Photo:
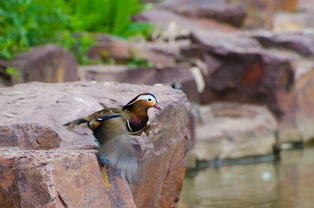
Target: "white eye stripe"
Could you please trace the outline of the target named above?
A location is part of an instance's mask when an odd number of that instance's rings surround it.
[[[140,100],[153,101],[156,103],[157,102],[155,98],[151,95],[143,95],[139,96],[136,100],[136,101]]]
[[[145,100],[150,102],[154,101],[152,102],[157,103],[157,100],[151,95],[143,95],[139,96],[136,100],[131,103],[127,104],[130,105],[131,105],[137,101],[141,100]]]

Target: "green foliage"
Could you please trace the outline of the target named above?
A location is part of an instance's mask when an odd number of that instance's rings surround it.
[[[58,45],[63,47],[74,54],[80,64],[88,64],[91,62],[90,61],[87,56],[87,52],[95,43],[94,35],[86,32],[78,32],[74,33],[69,31],[63,31],[58,34],[56,39],[54,42]]]
[[[0,52],[2,57],[9,59],[15,54],[19,52],[27,49],[31,46],[41,44],[49,41],[59,31],[61,31],[69,27],[69,19],[67,15],[65,15],[65,5],[63,0],[46,1],[40,0],[4,0],[0,2]]]
[[[60,45],[74,53],[80,63],[85,64],[90,62],[86,56],[86,52],[95,42],[92,34],[97,32],[113,34],[125,38],[135,35],[141,35],[147,37],[153,28],[152,25],[144,23],[132,23],[131,16],[145,9],[145,5],[143,5],[137,0],[55,0],[51,1],[47,0],[0,0],[0,57],[10,59],[16,54],[22,51],[29,49],[29,47],[50,42]]]
[[[72,24],[75,30],[80,31],[84,31],[99,32],[108,33],[123,37],[127,37],[135,35],[142,35],[147,36],[149,32],[153,29],[152,25],[145,23],[133,23],[130,17],[136,14],[145,9],[144,5],[139,2],[139,0],[92,0],[94,1],[86,0],[73,0],[69,3],[74,7],[73,15],[71,18]]]
[[[128,62],[128,66],[137,67],[141,66],[144,67],[152,67],[155,65],[144,58],[139,57],[135,57],[135,56]]]

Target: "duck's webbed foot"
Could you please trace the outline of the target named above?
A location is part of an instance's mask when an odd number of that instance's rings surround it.
[[[109,160],[105,157],[102,155],[97,154],[97,158],[99,163],[100,168],[102,177],[104,182],[104,184],[106,188],[110,188],[111,186],[110,182],[109,181],[107,171],[109,167],[110,165],[111,167],[111,164]]]

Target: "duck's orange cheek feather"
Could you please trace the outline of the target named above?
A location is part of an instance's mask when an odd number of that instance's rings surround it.
[[[148,101],[144,100],[140,100],[136,102],[140,105],[150,106],[151,105]]]
[[[134,104],[134,108],[137,110],[141,110],[139,109],[146,110],[151,107],[152,107],[156,104],[155,102],[151,102],[144,100],[140,100],[138,101],[135,103]]]

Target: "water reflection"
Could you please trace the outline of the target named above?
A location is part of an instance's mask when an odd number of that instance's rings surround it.
[[[181,199],[181,207],[184,208],[314,208],[314,148],[307,148],[303,150],[292,150],[282,152],[282,156],[280,162],[274,162],[246,165],[242,165],[226,166],[218,169],[210,168],[197,174],[194,178],[185,180],[184,188]]]

